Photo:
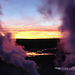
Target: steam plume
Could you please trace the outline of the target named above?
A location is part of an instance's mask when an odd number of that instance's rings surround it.
[[[67,33],[69,33],[65,35],[67,35],[66,38],[64,34],[63,36],[64,40],[63,40],[65,45],[64,46],[64,52],[68,52],[73,54],[71,55],[66,55],[65,61],[61,64],[64,66],[71,66],[75,65],[75,55],[74,57],[75,49],[75,0],[41,0],[43,4],[42,5],[41,7],[40,5],[39,11],[40,13],[49,18],[50,17],[54,17],[54,15],[56,15],[61,14],[62,24],[60,28],[60,32],[61,30],[62,34]],[[75,74],[74,72],[73,74]]]
[[[26,53],[21,46],[16,45],[15,40],[14,42],[11,38],[11,33],[7,32],[4,31],[2,27],[2,22],[0,18],[0,57],[1,59],[9,64],[13,64],[18,67],[22,67],[23,69],[29,73],[29,75],[39,75],[36,68],[36,63],[34,61],[26,60],[25,61],[26,54],[25,56]],[[0,6],[0,17],[1,17],[3,13],[2,14],[1,7],[1,3]]]

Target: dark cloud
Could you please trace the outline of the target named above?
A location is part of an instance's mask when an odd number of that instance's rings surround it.
[[[54,16],[55,15],[63,13],[61,14],[63,14],[65,9],[66,9],[66,8],[69,2],[70,4],[71,0],[62,0],[64,1],[58,0],[41,0],[42,5],[39,5],[38,11],[44,16],[47,18],[50,18]]]

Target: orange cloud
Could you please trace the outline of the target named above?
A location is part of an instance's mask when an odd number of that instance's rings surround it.
[[[12,31],[13,37],[14,38],[23,39],[21,38],[26,39],[42,39],[55,38],[60,38],[61,36],[59,31],[58,30],[57,26],[41,26],[39,27],[25,27],[21,29],[20,28],[14,29],[10,29],[11,33]]]
[[[24,31],[26,32],[21,32],[15,33],[13,38],[23,39],[21,38],[26,39],[43,39],[48,38],[46,39],[51,38],[60,38],[60,32],[56,31],[51,31],[53,32],[47,31],[40,31],[42,32],[38,31]]]
[[[14,26],[10,28],[5,28],[5,29],[10,31],[12,34],[12,38],[19,39],[42,39],[55,38],[61,38],[61,34],[58,30],[59,26],[57,25],[54,25],[50,26],[33,26],[35,27],[29,26],[25,26],[17,27],[15,28]]]

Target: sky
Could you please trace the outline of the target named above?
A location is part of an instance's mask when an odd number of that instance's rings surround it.
[[[1,20],[3,24],[3,26],[5,30],[9,30],[12,34],[12,38],[16,38],[17,40],[17,38],[30,39],[42,39],[47,38],[45,39],[54,38],[60,38],[61,36],[60,31],[59,33],[58,29],[61,24],[62,23],[60,19],[60,15],[57,15],[50,19],[51,20],[47,19],[40,14],[38,10],[39,5],[41,5],[41,4],[40,0],[0,0],[1,5],[2,7],[1,12],[2,10],[3,14],[0,19],[1,19]]]

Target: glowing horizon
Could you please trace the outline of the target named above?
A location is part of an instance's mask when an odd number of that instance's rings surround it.
[[[42,26],[36,27],[38,26],[34,27],[25,27],[15,28],[17,27],[9,28],[4,28],[5,30],[10,32],[12,35],[12,37],[10,38],[15,39],[48,39],[52,38],[50,39],[55,38],[61,38],[61,33],[62,32],[58,31],[59,26],[57,25],[54,25],[50,26]]]
[[[34,29],[36,30],[32,29],[28,30],[18,29],[14,30],[16,29],[13,30],[11,29],[7,31],[8,30],[4,31],[5,33],[3,34],[4,33],[0,32],[4,37],[6,35],[4,35],[6,32],[10,31],[8,32],[12,34],[11,38],[14,39],[47,39],[58,38],[62,38],[61,32],[56,29],[58,28],[55,28],[50,30],[46,29],[48,30],[42,29],[36,29],[38,30]]]
[[[60,32],[51,31],[53,32],[44,31],[40,32],[41,31],[28,31],[24,32],[20,32],[16,34],[14,34],[13,38],[16,39],[43,39],[56,38],[60,38]]]
[[[57,38],[61,38],[61,33],[58,31],[36,31],[32,30],[34,31],[15,31],[17,32],[13,33],[13,37],[11,38],[18,39],[44,39]]]

